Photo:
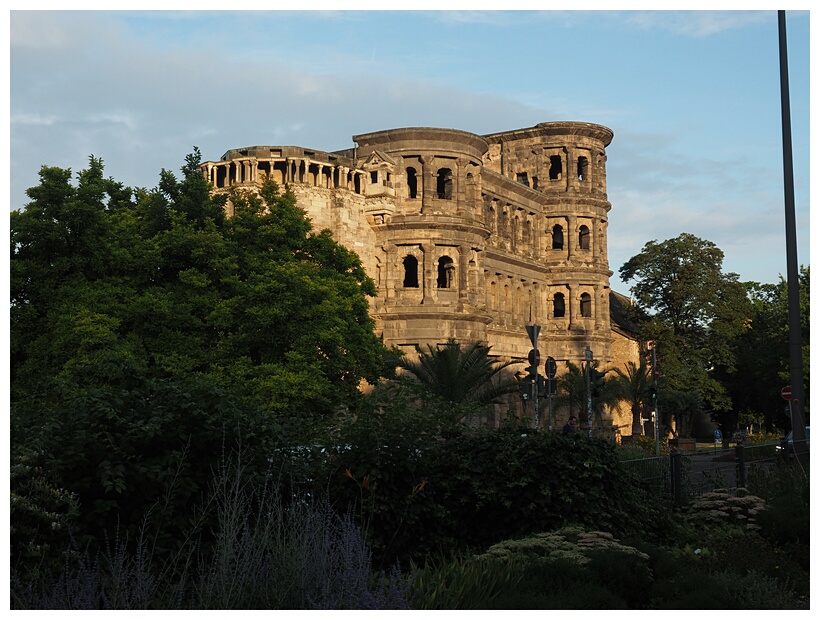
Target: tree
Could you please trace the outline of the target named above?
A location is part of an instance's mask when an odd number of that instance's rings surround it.
[[[777,284],[746,283],[747,293],[750,300],[750,314],[742,330],[732,341],[731,345],[737,364],[735,372],[721,374],[738,412],[750,420],[762,417],[765,427],[770,431],[789,428],[790,423],[786,414],[787,405],[780,395],[781,387],[790,384],[787,282],[782,277]],[[810,270],[808,266],[800,266],[799,285],[803,357],[804,387],[808,406],[810,391]],[[733,424],[741,420],[732,420]]]
[[[668,432],[672,432],[676,437],[686,437],[693,436],[699,417],[703,412],[703,399],[697,390],[672,390],[664,393],[661,403],[661,408],[664,424]]]
[[[233,192],[234,217],[224,217],[225,196],[213,196],[199,169],[199,152],[187,156],[181,180],[163,170],[157,190],[130,192],[102,176],[102,162],[92,158],[89,170],[79,173],[77,188],[70,184],[70,172],[44,167],[40,186],[28,190],[31,201],[22,212],[12,213],[12,389],[16,398],[47,393],[56,381],[74,381],[75,370],[81,367],[85,385],[118,381],[115,359],[126,360],[147,377],[183,377],[193,373],[209,375],[235,394],[250,397],[271,413],[303,419],[323,415],[359,397],[359,381],[376,382],[383,373],[388,352],[374,333],[366,296],[376,293],[357,256],[336,243],[327,231],[315,232],[292,195],[280,193],[271,181],[258,194]]]
[[[661,374],[660,388],[681,391],[698,390],[707,408],[718,411],[730,410],[731,400],[725,388],[717,378],[718,371],[734,372],[736,360],[731,347],[732,339],[741,332],[749,313],[749,302],[736,273],[722,273],[723,252],[712,243],[683,232],[679,237],[662,242],[649,241],[639,254],[629,259],[620,269],[621,278],[626,282],[636,280],[631,290],[638,305],[649,315],[643,326],[643,337],[655,342]]]
[[[557,385],[557,394],[554,400],[554,404],[556,408],[567,408],[569,417],[577,417],[582,413],[585,418],[587,409],[587,399],[586,380],[583,367],[566,361],[567,372],[558,378]]]
[[[613,377],[614,389],[620,398],[629,405],[632,416],[632,436],[638,436],[642,435],[642,424],[647,390],[651,382],[650,375],[650,369],[645,359],[642,358],[637,366],[633,361],[628,361],[625,365],[625,371],[618,368],[614,369],[615,377]]]
[[[503,361],[490,357],[490,348],[477,341],[463,346],[451,337],[442,347],[427,345],[427,352],[416,345],[417,361],[402,357],[399,362],[398,367],[412,375],[424,388],[427,393],[450,403],[485,407],[499,402],[504,395],[517,391],[518,383],[512,375],[505,376],[500,372],[510,366],[519,362],[515,360]]]
[[[15,458],[44,473],[43,482],[33,486],[28,476],[16,476],[17,497],[40,496],[45,488],[76,495],[83,534],[94,537],[117,526],[132,535],[150,508],[158,516],[163,491],[172,487],[174,499],[163,518],[175,518],[178,534],[192,504],[204,491],[223,447],[230,451],[240,442],[257,475],[264,475],[273,446],[299,440],[338,409],[356,405],[361,381],[378,382],[389,353],[374,332],[366,298],[376,293],[357,256],[336,243],[327,231],[315,232],[292,196],[268,182],[258,194],[233,193],[234,217],[225,217],[226,196],[213,195],[199,168],[199,152],[187,156],[181,179],[163,170],[157,189],[132,191],[103,176],[103,163],[95,157],[72,185],[70,170],[43,167],[25,209],[11,213],[11,424]]]

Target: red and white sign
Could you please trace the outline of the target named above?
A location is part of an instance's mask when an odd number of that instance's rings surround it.
[[[792,398],[792,390],[791,386],[786,386],[782,388],[781,393],[781,397],[789,402]]]

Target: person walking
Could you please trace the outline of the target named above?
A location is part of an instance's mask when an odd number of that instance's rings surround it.
[[[577,432],[577,418],[571,415],[567,423],[563,428],[563,434],[573,434]]]

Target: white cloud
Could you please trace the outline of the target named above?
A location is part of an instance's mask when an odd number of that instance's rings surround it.
[[[11,115],[10,122],[12,126],[16,125],[20,126],[29,125],[34,125],[47,126],[54,125],[58,120],[56,115],[44,115],[33,113],[19,113]]]
[[[754,24],[774,21],[773,11],[635,11],[620,14],[625,23],[636,28],[646,30],[663,30],[674,34],[699,38],[718,34],[731,30],[739,29]]]

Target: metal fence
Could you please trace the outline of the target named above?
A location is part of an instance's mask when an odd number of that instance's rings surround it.
[[[704,449],[688,453],[678,451],[666,456],[623,461],[623,465],[646,487],[658,492],[668,494],[678,503],[718,488],[735,489],[746,486],[749,477],[764,473],[778,462],[792,458],[793,446],[774,443],[765,443],[727,448]]]

